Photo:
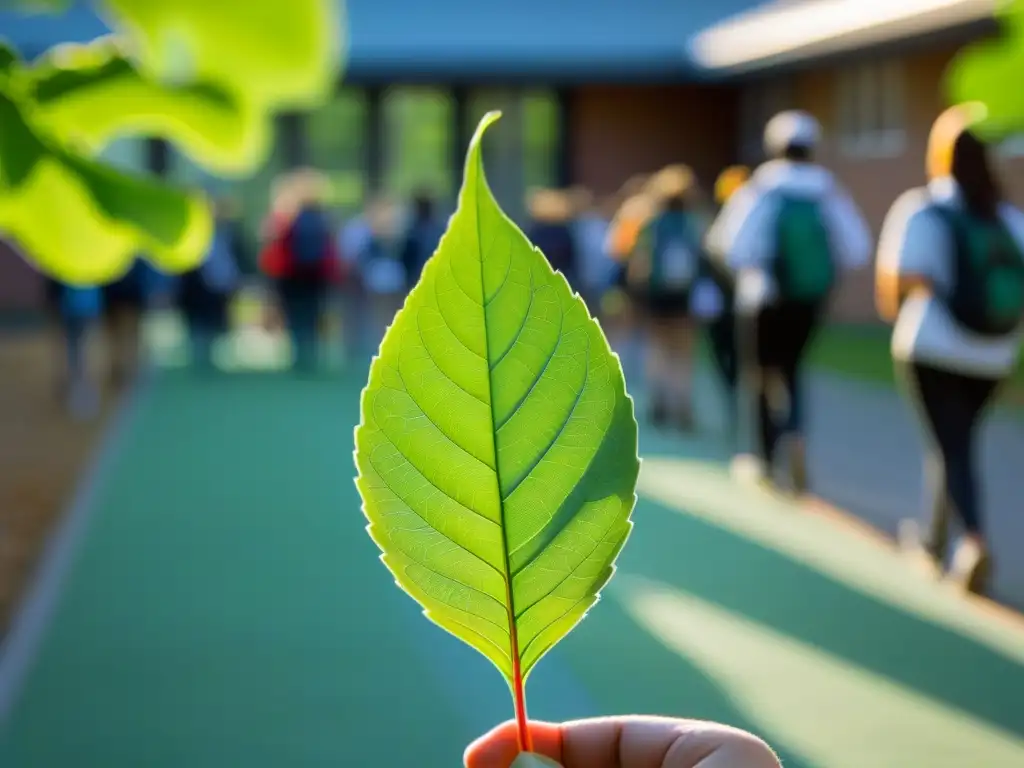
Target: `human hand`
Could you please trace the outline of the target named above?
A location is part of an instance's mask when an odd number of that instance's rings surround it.
[[[573,721],[560,724],[530,722],[535,754],[552,759],[566,768],[781,768],[780,762],[768,745],[750,733],[712,722],[649,716],[623,716]],[[511,768],[519,753],[515,722],[509,721],[499,726],[470,745],[465,752],[465,768]],[[545,764],[537,759],[533,765],[539,768]]]

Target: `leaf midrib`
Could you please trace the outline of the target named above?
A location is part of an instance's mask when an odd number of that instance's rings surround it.
[[[503,573],[506,589],[506,609],[510,646],[510,659],[514,678],[521,676],[521,661],[519,649],[511,570],[511,558],[505,514],[505,506],[501,491],[502,487],[497,440],[496,416],[494,408],[493,371],[488,364],[487,379],[488,403],[491,420],[492,452],[494,458],[495,490],[499,503],[499,514],[502,545]],[[479,259],[480,294],[484,336],[484,348],[489,356],[490,344],[487,311],[486,283],[484,265],[483,234],[481,230],[481,190],[491,194],[483,174],[482,159],[482,134],[477,140],[475,163],[475,188],[473,199],[476,217],[475,226]],[[513,251],[510,247],[508,271],[510,271]]]

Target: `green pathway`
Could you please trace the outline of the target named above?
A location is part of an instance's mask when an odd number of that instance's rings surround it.
[[[302,381],[277,373],[228,375],[205,380],[167,371],[146,393],[109,474],[102,480],[91,518],[32,666],[0,736],[0,764],[6,768],[271,768],[311,766],[456,766],[466,741],[512,711],[507,692],[490,665],[418,616],[414,603],[393,586],[364,530],[352,476],[352,436],[360,376]],[[1024,766],[1024,632],[979,615],[937,587],[917,580],[894,558],[780,502],[732,486],[706,447],[644,434],[644,464],[635,533],[622,556],[619,575],[594,613],[538,669],[530,689],[532,714],[545,719],[639,710],[718,719],[755,730],[778,747],[788,767]]]

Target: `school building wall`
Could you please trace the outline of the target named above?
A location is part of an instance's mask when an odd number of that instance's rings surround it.
[[[567,146],[572,181],[601,194],[614,193],[631,175],[656,171],[669,164],[685,163],[691,166],[705,189],[710,189],[718,173],[735,159],[738,133],[738,89],[734,86],[722,87],[690,85],[673,86],[586,86],[575,89],[569,94]]]

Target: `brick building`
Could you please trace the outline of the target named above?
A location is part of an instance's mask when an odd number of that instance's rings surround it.
[[[964,44],[995,32],[994,0],[719,0],[709,3],[650,0],[523,0],[484,4],[465,0],[347,0],[349,57],[336,98],[315,113],[281,117],[277,149],[263,170],[237,187],[253,230],[265,210],[268,179],[291,164],[310,162],[331,172],[343,208],[356,208],[374,191],[400,197],[425,184],[450,203],[457,188],[465,144],[479,116],[500,107],[506,115],[489,135],[485,153],[491,183],[506,210],[519,215],[525,190],[530,186],[584,184],[599,193],[615,191],[628,176],[680,161],[690,163],[706,184],[728,163],[759,161],[763,123],[776,110],[797,106],[817,114],[827,133],[821,156],[850,187],[876,230],[888,205],[904,188],[923,181],[924,142],[932,119],[943,106],[940,82],[949,60]],[[63,17],[6,23],[0,12],[0,28],[31,56],[59,40],[85,41],[105,31],[101,21],[75,8]],[[33,275],[11,254],[0,254],[0,309],[36,304],[40,295]],[[120,154],[124,163],[195,180],[195,168],[153,143]],[[837,309],[843,319],[871,320],[870,274],[844,290]],[[1024,186],[1010,145],[1006,164],[1010,189],[1024,197]]]

